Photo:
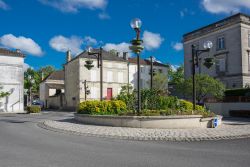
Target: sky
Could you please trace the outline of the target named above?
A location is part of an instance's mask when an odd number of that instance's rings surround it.
[[[176,67],[182,64],[184,60],[183,53],[182,36],[184,34],[239,12],[250,14],[250,0],[0,0],[0,16],[1,20],[0,33],[0,47],[11,49],[19,49],[26,54],[25,62],[27,67],[31,67],[35,69],[48,65],[53,65],[56,69],[61,69],[66,59],[65,53],[69,48],[74,56],[86,49],[87,46],[98,47],[102,47],[106,50],[115,49],[121,52],[128,51],[129,43],[135,36],[135,32],[130,26],[130,21],[134,18],[138,18],[142,19],[141,36],[144,42],[144,50],[141,55],[144,59],[152,55],[160,61],[164,63],[169,63]],[[135,56],[130,52],[131,57]]]

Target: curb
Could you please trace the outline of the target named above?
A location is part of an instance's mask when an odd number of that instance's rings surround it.
[[[139,137],[127,136],[109,135],[95,134],[78,132],[69,130],[55,128],[50,126],[46,124],[46,120],[45,122],[39,123],[37,125],[38,127],[55,132],[59,132],[60,133],[73,135],[91,137],[109,138],[112,139],[128,140],[141,141],[162,141],[181,142],[186,142],[205,141],[213,141],[226,140],[241,139],[246,138],[250,138],[250,134],[246,135],[225,136],[220,136],[202,137],[195,137],[197,138],[188,137],[184,138],[180,137]]]

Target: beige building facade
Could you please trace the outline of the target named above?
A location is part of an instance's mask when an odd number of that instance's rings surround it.
[[[91,100],[100,99],[100,68],[97,67],[97,59],[93,56],[89,56],[87,52],[83,52],[71,60],[71,55],[66,56],[68,61],[64,66],[65,76],[65,96],[66,106],[70,108],[75,108],[80,102],[85,101],[85,93],[88,89],[91,92],[87,95],[86,100]],[[122,86],[128,85],[128,73],[127,66],[128,64],[126,58],[122,58],[103,50],[103,99],[110,99],[117,96],[120,91]],[[87,60],[93,60],[94,67],[92,69],[88,70],[85,66]],[[85,90],[85,84],[86,82],[87,89]]]
[[[39,85],[39,97],[40,101],[42,101],[45,108],[63,108],[64,106],[64,71],[62,70],[60,71],[55,71],[53,72],[45,78],[42,81]]]
[[[199,66],[196,70],[196,73],[204,73],[214,77],[220,80],[225,84],[227,88],[241,88],[250,85],[250,16],[240,13],[227,18],[194,31],[186,34],[183,36],[184,50],[184,58],[185,78],[192,76],[192,51],[191,46],[195,44],[196,48],[203,49],[203,43],[207,41],[211,41],[213,43],[213,47],[209,53],[203,53],[200,57],[199,62]],[[204,59],[208,57],[215,59],[215,65],[208,69],[203,65]]]

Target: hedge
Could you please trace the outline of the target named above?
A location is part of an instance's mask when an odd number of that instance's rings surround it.
[[[127,108],[125,103],[123,101],[117,100],[112,100],[110,101],[85,101],[79,104],[78,111],[79,114],[83,114],[98,115],[117,115],[123,113],[121,112],[126,112]]]
[[[40,113],[41,111],[41,107],[40,106],[32,105],[31,106],[27,106],[27,113]]]
[[[250,88],[244,88],[240,89],[230,89],[225,91],[225,96],[250,96]]]

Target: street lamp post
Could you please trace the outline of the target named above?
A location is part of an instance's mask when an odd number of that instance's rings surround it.
[[[193,95],[193,111],[195,111],[196,105],[196,90],[195,73],[195,68],[199,66],[199,57],[202,53],[209,52],[212,47],[213,47],[213,43],[210,41],[206,41],[208,42],[205,42],[203,47],[205,48],[203,49],[197,49],[195,45],[190,46],[192,47],[192,75],[193,91],[192,89]],[[209,68],[214,64],[213,59],[214,58],[205,58],[205,60],[204,65],[208,68]]]
[[[103,49],[101,46],[98,52],[93,52],[93,49],[90,47],[87,48],[88,55],[92,55],[96,57],[97,59],[97,67],[100,68],[100,101],[104,100],[103,99],[103,59],[102,55]],[[85,65],[84,65],[89,71],[93,66],[93,61],[89,60],[87,60]]]
[[[141,79],[140,70],[140,53],[143,49],[142,43],[144,42],[140,39],[140,30],[142,23],[140,19],[136,18],[132,20],[130,24],[133,29],[135,30],[136,34],[136,38],[131,41],[131,44],[133,44],[129,47],[131,51],[137,55],[137,114],[139,115],[141,112],[141,92],[140,83],[141,85],[140,77]]]
[[[153,64],[155,60],[156,59],[152,56],[150,56],[150,81],[151,79],[150,85],[151,91],[153,88],[153,77],[155,73],[154,74]]]
[[[90,90],[88,88],[87,82],[88,81],[84,80],[84,90],[85,98],[85,102],[87,99],[87,95],[91,94],[90,93]]]

